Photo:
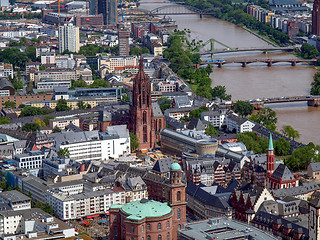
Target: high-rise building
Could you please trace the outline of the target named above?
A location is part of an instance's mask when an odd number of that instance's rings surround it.
[[[99,14],[103,14],[104,18],[104,24],[107,25],[117,25],[118,21],[117,20],[118,16],[117,15],[117,0],[96,0],[98,1],[97,8],[98,6],[97,13]],[[95,0],[90,0],[93,1]],[[93,10],[93,7],[92,8]]]
[[[71,52],[77,52],[81,49],[80,48],[79,27],[77,27],[72,24],[64,24],[63,26],[59,26],[59,52],[61,53],[65,51],[65,50],[69,50]]]
[[[130,31],[126,28],[122,27],[118,29],[118,34],[119,52],[119,56],[129,56],[129,43]]]
[[[92,15],[98,15],[98,0],[89,0],[89,14]]]
[[[316,35],[320,35],[320,0],[315,0],[313,5],[312,18],[312,34]]]

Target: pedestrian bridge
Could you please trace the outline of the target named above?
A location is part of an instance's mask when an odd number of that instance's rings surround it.
[[[214,54],[223,53],[229,53],[246,52],[250,52],[261,51],[266,53],[268,52],[275,51],[279,51],[290,52],[296,49],[295,47],[275,47],[273,48],[233,48],[217,49],[213,51]],[[211,51],[206,51],[202,52],[199,52],[200,55],[207,55],[211,54]]]

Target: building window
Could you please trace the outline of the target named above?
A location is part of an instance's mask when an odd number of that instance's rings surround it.
[[[178,230],[180,230],[181,229],[181,225],[179,224],[178,226]]]
[[[161,230],[161,223],[158,223],[158,230]]]
[[[151,238],[149,234],[147,237],[147,240],[151,240]]]
[[[158,131],[161,131],[162,127],[162,121],[163,120],[159,119]]]
[[[179,190],[177,193],[177,201],[181,201],[181,192]]]
[[[117,215],[114,215],[114,222],[117,222]]]
[[[167,236],[167,240],[170,240],[170,233],[168,231]]]
[[[143,129],[143,141],[145,144],[148,140],[147,135],[147,126],[144,126]]]
[[[170,228],[170,223],[171,222],[167,221],[167,228]]]
[[[151,229],[151,228],[150,224],[147,224],[147,231],[150,231]]]
[[[162,240],[162,237],[159,233],[158,238],[158,240]]]
[[[134,233],[134,226],[131,226],[131,233]]]
[[[179,207],[177,210],[177,219],[180,219],[181,217],[181,211]]]
[[[141,231],[143,234],[144,230],[144,226],[141,226]]]
[[[147,114],[145,110],[143,113],[143,123],[145,124],[147,121]]]

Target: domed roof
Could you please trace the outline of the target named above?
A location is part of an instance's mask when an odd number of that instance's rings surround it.
[[[121,211],[129,215],[127,218],[133,220],[140,220],[146,218],[151,218],[164,216],[172,212],[172,209],[165,203],[158,202],[153,200],[141,199],[143,200],[140,200],[128,203],[122,206]]]
[[[181,166],[177,163],[175,162],[176,163],[172,163],[170,167],[170,170],[181,170]]]

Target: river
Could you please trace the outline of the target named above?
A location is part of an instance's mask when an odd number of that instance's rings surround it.
[[[268,97],[276,97],[289,96],[308,95],[313,76],[316,70],[313,66],[303,65],[299,64],[293,68],[289,63],[278,63],[271,67],[267,67],[265,63],[248,65],[246,68],[242,68],[239,64],[227,65],[220,69],[216,67],[210,77],[212,78],[212,86],[222,85],[226,86],[227,92],[232,95],[232,100],[247,100]],[[233,24],[208,16],[201,18],[197,15],[171,15],[170,17],[174,20],[180,29],[190,29],[191,32],[189,38],[192,39],[207,41],[208,39],[213,38],[233,48],[248,48],[269,47],[273,47],[261,39],[251,34],[245,30]],[[266,105],[276,111],[278,119],[277,130],[281,129],[283,125],[290,125],[301,133],[300,141],[304,143],[313,142],[320,145],[320,128],[316,126],[320,118],[320,108],[308,107],[306,103],[294,103],[292,104],[280,104]],[[283,59],[293,59],[297,57],[289,53],[272,52],[267,54],[256,52],[255,53],[227,54],[223,54],[215,55],[216,58],[222,58],[227,59],[230,57],[235,58],[254,59],[258,58]],[[148,0],[140,0],[140,7],[141,9],[151,10],[165,5],[164,3]],[[224,47],[215,42],[215,49],[223,49]]]

